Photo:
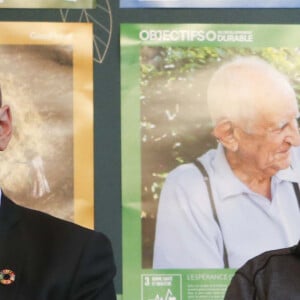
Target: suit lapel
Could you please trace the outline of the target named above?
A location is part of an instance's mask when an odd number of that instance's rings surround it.
[[[7,198],[3,195],[1,199],[0,218],[0,270],[7,269],[13,271],[15,274],[15,281],[11,284],[5,285],[0,283],[0,291],[1,299],[10,300],[17,299],[21,299],[18,296],[18,290],[20,286],[22,267],[25,256],[22,245],[24,245],[22,239],[20,222],[21,216],[21,209]]]

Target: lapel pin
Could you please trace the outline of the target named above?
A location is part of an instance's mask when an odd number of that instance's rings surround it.
[[[8,285],[12,284],[15,280],[15,273],[11,270],[8,269],[4,269],[0,271],[0,284],[7,285]]]

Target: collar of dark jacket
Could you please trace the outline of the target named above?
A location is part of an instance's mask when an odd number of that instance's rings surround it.
[[[298,243],[298,244],[293,247],[291,247],[291,253],[295,255],[300,256],[300,239]]]
[[[19,221],[21,213],[19,208],[20,207],[15,204],[2,193],[1,201],[0,214],[0,234],[6,233]]]

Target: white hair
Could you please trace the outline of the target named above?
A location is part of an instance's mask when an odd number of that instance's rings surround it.
[[[264,109],[268,109],[272,104],[272,100],[270,94],[274,93],[274,89],[283,95],[292,95],[296,99],[294,90],[286,77],[271,65],[258,57],[251,56],[249,57],[239,57],[221,66],[213,75],[209,83],[207,93],[207,99],[209,111],[214,125],[223,119],[228,119],[233,122],[241,123],[247,128],[251,125],[257,114]]]

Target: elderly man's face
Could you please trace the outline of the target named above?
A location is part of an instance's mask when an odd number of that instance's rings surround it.
[[[291,160],[291,147],[300,145],[300,139],[297,119],[299,115],[296,100],[293,96],[286,96],[286,99],[274,99],[274,103],[271,107],[265,108],[261,111],[259,113],[252,127],[251,132],[247,132],[239,128],[239,146],[236,154],[242,163],[249,164],[258,171],[264,172],[264,174],[272,176],[278,171],[289,167]]]

